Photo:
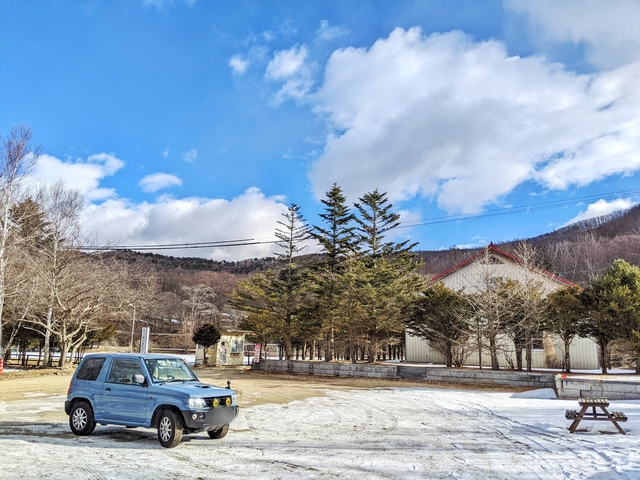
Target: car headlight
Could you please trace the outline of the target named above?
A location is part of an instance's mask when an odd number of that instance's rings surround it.
[[[205,399],[201,398],[190,398],[188,401],[188,407],[191,409],[205,408],[206,407],[206,403]]]
[[[232,394],[234,395],[231,395],[231,401],[232,405],[237,405],[237,398],[236,394]]]

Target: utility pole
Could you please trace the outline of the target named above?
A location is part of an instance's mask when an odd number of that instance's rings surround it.
[[[130,353],[133,353],[133,344],[134,334],[136,315],[136,309],[135,305],[132,304],[133,310],[132,326],[130,342]]]

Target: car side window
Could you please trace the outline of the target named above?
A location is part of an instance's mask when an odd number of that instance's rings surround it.
[[[79,369],[75,379],[84,380],[95,381],[98,377],[100,373],[105,362],[106,358],[101,357],[99,358],[88,358],[84,361]]]
[[[134,375],[142,375],[142,369],[139,361],[135,360],[115,359],[113,363],[106,383],[128,384],[132,384],[134,383],[133,379]]]

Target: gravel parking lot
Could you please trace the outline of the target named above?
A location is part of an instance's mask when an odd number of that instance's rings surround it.
[[[569,434],[563,410],[576,407],[576,401],[554,399],[552,390],[528,392],[482,391],[424,388],[419,385],[385,381],[259,375],[242,369],[210,369],[197,372],[203,380],[223,385],[229,377],[240,395],[241,413],[224,440],[210,440],[206,434],[187,436],[176,449],[164,449],[158,444],[154,430],[98,426],[90,437],[75,437],[70,433],[62,406],[69,376],[61,375],[3,378],[0,382],[0,447],[4,478],[179,478],[445,478],[637,478],[640,471],[640,446],[637,441],[640,401],[616,402],[616,409],[624,411],[630,419],[624,426],[628,436],[607,434],[616,430],[607,422],[593,422],[574,435]]]

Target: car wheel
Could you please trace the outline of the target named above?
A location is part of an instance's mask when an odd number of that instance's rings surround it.
[[[228,424],[216,430],[210,430],[207,432],[211,439],[220,439],[226,436],[228,432],[229,428]]]
[[[166,448],[173,448],[180,444],[183,432],[183,427],[181,419],[176,414],[176,413],[170,410],[165,410],[160,416],[158,420],[158,439],[161,445]]]
[[[71,409],[69,420],[69,424],[72,431],[75,435],[82,436],[91,434],[95,428],[96,424],[91,407],[87,402],[78,402]]]

